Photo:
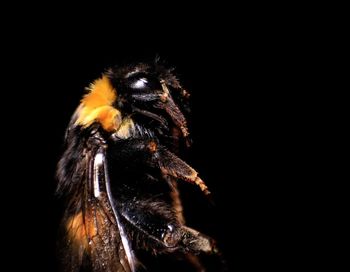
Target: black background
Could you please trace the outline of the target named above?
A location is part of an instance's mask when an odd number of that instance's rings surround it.
[[[294,130],[294,119],[298,114],[298,105],[294,105],[296,96],[293,76],[303,76],[295,68],[302,45],[284,33],[289,32],[288,26],[276,27],[276,23],[264,18],[264,25],[247,11],[242,16],[236,17],[231,14],[224,14],[215,21],[211,16],[213,12],[200,14],[200,18],[192,18],[193,10],[181,15],[175,12],[169,17],[161,17],[146,25],[147,17],[135,23],[128,15],[117,21],[110,18],[101,24],[95,24],[92,14],[86,12],[76,24],[72,24],[63,17],[51,24],[50,16],[23,26],[20,33],[12,31],[9,36],[15,36],[19,41],[10,42],[4,52],[10,59],[8,81],[12,87],[7,91],[15,105],[7,114],[10,127],[8,138],[12,148],[9,172],[16,177],[9,190],[18,204],[6,204],[15,208],[8,215],[9,228],[16,234],[11,237],[19,241],[11,252],[16,256],[21,255],[28,267],[46,271],[54,271],[56,234],[60,211],[54,196],[55,180],[55,168],[60,155],[65,128],[84,91],[85,87],[105,69],[113,65],[133,61],[152,61],[157,55],[171,67],[176,67],[175,72],[185,88],[192,94],[192,129],[193,147],[186,156],[191,165],[197,169],[212,191],[217,206],[209,206],[195,187],[183,185],[186,217],[189,225],[217,239],[233,271],[250,271],[254,269],[278,270],[293,267],[306,256],[301,253],[293,252],[300,226],[293,221],[293,207],[298,205],[299,198],[294,198],[296,174],[294,170],[305,166],[289,156],[296,150],[301,130]],[[47,29],[41,25],[50,22]]]

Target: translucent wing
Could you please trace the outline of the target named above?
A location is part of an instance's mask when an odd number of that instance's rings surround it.
[[[67,183],[67,173],[73,183],[69,189],[69,200],[63,221],[64,237],[61,247],[63,266],[63,271],[73,271],[71,272],[83,271],[84,267],[91,267],[93,272],[111,271],[116,272],[131,272],[136,271],[136,259],[130,245],[124,229],[118,218],[119,216],[110,193],[109,180],[106,164],[105,147],[102,143],[100,137],[91,137],[82,145],[76,142],[76,151],[81,155],[70,161],[67,157],[71,153],[68,147],[59,165],[59,171],[64,172],[57,174],[61,183]],[[66,173],[65,180],[62,176]],[[61,185],[60,191],[64,189]]]

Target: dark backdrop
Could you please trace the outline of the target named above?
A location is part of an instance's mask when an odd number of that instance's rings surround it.
[[[294,252],[292,259],[286,250],[293,241],[295,233],[288,228],[294,224],[288,216],[291,206],[290,202],[294,176],[289,162],[284,154],[294,147],[293,137],[299,137],[288,125],[293,125],[288,111],[293,97],[289,63],[297,56],[297,44],[283,36],[275,37],[279,30],[271,32],[269,26],[253,23],[243,18],[232,25],[221,18],[218,24],[213,25],[205,20],[184,27],[163,30],[157,23],[143,28],[141,24],[136,27],[118,24],[114,27],[111,21],[106,32],[103,26],[94,28],[87,19],[73,26],[52,25],[48,30],[43,29],[37,30],[39,23],[26,27],[17,46],[4,51],[12,60],[9,65],[11,87],[7,93],[13,96],[16,106],[7,112],[11,127],[9,138],[14,139],[10,172],[17,182],[11,184],[11,193],[18,204],[8,215],[9,228],[14,231],[20,246],[10,251],[15,255],[21,254],[28,266],[52,272],[54,265],[54,252],[59,210],[54,196],[55,178],[55,167],[60,155],[65,128],[87,85],[107,67],[124,62],[153,60],[157,55],[175,71],[185,88],[192,93],[192,135],[194,144],[187,156],[190,163],[197,169],[212,191],[217,206],[211,208],[193,186],[184,186],[185,212],[188,224],[217,239],[233,271],[271,270],[294,266],[292,261],[303,257]]]

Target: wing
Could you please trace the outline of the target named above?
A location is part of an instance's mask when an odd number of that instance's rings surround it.
[[[77,141],[70,141],[70,143],[76,147],[68,147],[59,165],[58,176],[61,185],[58,190],[64,191],[64,184],[68,184],[70,178],[71,183],[66,192],[68,200],[68,203],[63,222],[63,227],[64,231],[61,249],[63,265],[63,271],[67,271],[78,272],[86,266],[90,266],[94,272],[110,271],[117,272],[132,272],[136,270],[136,259],[130,245],[124,229],[119,220],[119,215],[110,193],[109,179],[106,165],[105,146],[101,137],[97,133],[90,137],[82,144]]]

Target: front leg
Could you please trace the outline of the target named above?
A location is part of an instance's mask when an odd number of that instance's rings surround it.
[[[197,171],[196,171],[186,163],[174,154],[167,150],[167,148],[158,144],[156,139],[150,139],[131,139],[115,141],[110,145],[111,150],[108,152],[113,160],[115,160],[120,164],[127,162],[132,162],[132,164],[129,163],[127,167],[131,169],[132,168],[136,171],[146,168],[151,169],[156,169],[160,170],[163,176],[169,176],[177,179],[181,179],[194,184],[198,185],[205,195],[209,195],[210,191],[202,179],[198,175]]]

